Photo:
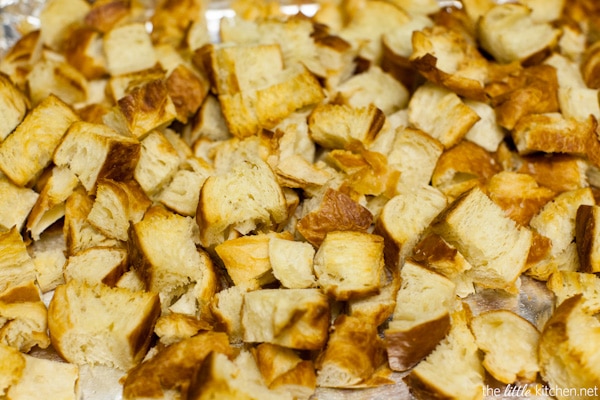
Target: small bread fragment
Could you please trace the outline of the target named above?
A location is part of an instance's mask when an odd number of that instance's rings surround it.
[[[27,229],[34,240],[38,240],[43,232],[54,223],[65,215],[65,211],[66,201],[80,183],[76,175],[66,166],[61,167],[55,166],[46,182],[37,199],[35,204],[32,208],[27,220]]]
[[[230,345],[226,334],[220,332],[206,331],[168,346],[158,351],[156,355],[136,366],[128,372],[123,385],[123,399],[128,400],[135,400],[145,398],[159,398],[165,396],[167,391],[175,390],[185,397],[191,380],[197,368],[208,355],[214,352],[231,356],[235,353]]]
[[[311,138],[317,143],[327,148],[336,149],[347,149],[357,141],[367,146],[372,142],[383,125],[385,118],[381,110],[371,104],[370,106],[360,108],[342,105],[328,104],[321,104],[314,108],[308,119]]]
[[[351,231],[334,231],[327,234],[316,254],[314,260],[314,269],[318,284],[324,292],[338,300],[342,301],[364,297],[378,292],[385,282],[384,261],[384,241],[382,237],[374,234]]]
[[[30,281],[35,280],[35,273],[34,264],[29,254],[25,243],[17,228],[13,226],[10,230],[4,230],[0,231],[0,293],[13,286],[17,286]]]
[[[66,39],[64,46],[65,57],[67,61],[83,75],[86,79],[91,80],[102,78],[108,74],[106,57],[102,50],[103,37],[98,31],[86,26],[87,27],[80,27],[72,32]]]
[[[0,145],[0,169],[11,181],[20,186],[24,186],[35,179],[52,160],[53,154],[61,139],[71,124],[79,119],[73,110],[65,103],[54,95],[50,95],[25,116],[23,121]],[[53,117],[48,119],[48,114]]]
[[[455,296],[455,287],[454,283],[442,275],[428,269],[412,260],[407,260],[400,270],[401,286],[396,298],[396,305],[390,322],[384,333],[389,365],[394,371],[406,371],[413,367],[431,352],[446,335],[450,329],[450,315],[454,308]]]
[[[425,186],[420,188],[415,188],[410,192],[401,193],[391,198],[384,206],[376,223],[375,232],[385,238],[386,265],[401,265],[406,257],[410,255],[414,246],[419,240],[422,234],[439,213],[447,206],[447,197],[437,189],[431,186]]]
[[[176,300],[186,292],[190,291],[195,303],[197,302],[200,310],[208,306],[209,299],[213,295],[216,288],[216,282],[214,278],[212,262],[208,254],[196,246],[197,240],[195,225],[194,221],[189,217],[184,217],[168,211],[161,206],[155,205],[148,210],[142,220],[132,225],[130,233],[129,249],[130,261],[132,268],[138,271],[146,284],[146,289],[161,295],[162,309],[166,310]]]
[[[315,363],[317,370],[317,385],[321,387],[344,388],[366,384],[375,373],[377,369],[385,363],[385,349],[383,341],[378,335],[376,326],[364,322],[357,318],[341,314],[334,322],[325,350],[320,353]]]
[[[0,396],[5,396],[8,389],[15,384],[21,379],[26,364],[25,355],[16,349],[0,342]]]
[[[143,23],[131,23],[115,27],[109,31],[104,36],[103,48],[106,55],[108,71],[112,75],[119,75],[146,69],[153,67],[158,61],[155,54],[150,36]]]
[[[221,175],[210,176],[205,182],[201,190],[196,216],[200,232],[201,243],[207,248],[221,243],[236,231],[241,234],[245,234],[253,230],[264,231],[284,221],[288,215],[286,200],[273,172],[265,162],[259,159],[245,159],[232,166],[229,171]]]
[[[253,354],[256,360],[258,366],[267,386],[271,389],[277,389],[292,394],[294,399],[303,400],[309,399],[313,394],[316,388],[316,375],[313,362],[309,360],[303,360],[294,350],[267,343],[263,343],[253,348]]]
[[[505,131],[498,125],[495,110],[487,103],[467,99],[464,103],[478,114],[480,118],[470,129],[465,136],[466,139],[482,147],[489,152],[495,152],[506,135]]]
[[[128,260],[127,251],[122,248],[98,247],[92,247],[70,256],[64,268],[64,277],[67,282],[73,279],[84,281],[91,285],[102,283],[109,286],[115,286],[120,278],[128,268]]]
[[[532,10],[525,4],[501,4],[492,8],[483,15],[478,25],[478,34],[482,47],[493,56],[499,63],[509,63],[515,61],[523,61],[537,54],[550,49],[555,46],[560,35],[560,30],[554,28],[549,23],[534,20]]]
[[[29,281],[19,285],[14,285],[0,294],[0,342],[15,348],[22,352],[26,353],[36,346],[42,349],[47,348],[50,344],[50,339],[47,333],[47,316],[46,307],[41,298],[40,291],[34,281]]]
[[[199,159],[190,157],[183,162],[173,176],[171,182],[165,187],[162,190],[158,196],[158,200],[164,205],[170,209],[182,215],[194,217],[196,213],[199,199],[200,189],[213,170]]]
[[[451,328],[448,334],[427,358],[419,363],[405,379],[411,389],[411,393],[418,399],[436,398],[455,399],[481,399],[484,392],[484,369],[481,363],[476,342],[467,324],[466,310],[459,310],[451,314]]]
[[[25,364],[21,379],[15,384],[10,387],[7,393],[7,399],[21,399],[26,400],[42,398],[72,400],[76,400],[81,398],[81,392],[79,382],[79,367],[71,363],[40,358],[24,354]]]
[[[23,119],[28,111],[29,105],[27,98],[13,83],[6,75],[0,73],[0,140],[4,140],[17,126]]]
[[[71,280],[65,284],[57,287],[48,309],[48,325],[53,346],[64,359],[76,364],[104,365],[126,371],[140,362],[148,349],[154,325],[160,313],[160,301],[157,293],[143,292],[134,292],[126,289],[110,287],[102,284],[91,285],[77,280]]]
[[[328,297],[317,289],[263,289],[245,293],[242,310],[242,318],[243,338],[244,342],[266,342],[294,349],[315,350],[322,348],[326,341],[330,320],[330,309]]]
[[[92,225],[106,236],[122,241],[127,241],[130,222],[133,218],[130,215],[130,209],[128,192],[125,187],[125,183],[118,182],[108,179],[100,179],[97,184],[96,194],[93,205],[87,218]]]
[[[537,347],[540,333],[530,322],[508,310],[495,310],[480,314],[471,320],[470,326],[478,346],[485,354],[483,361],[483,366],[495,379],[506,384],[529,382],[535,382],[539,368],[537,358]]]
[[[38,193],[31,189],[17,186],[5,177],[3,175],[0,179],[0,204],[4,204],[0,211],[0,228],[7,230],[15,226],[20,231],[24,226],[28,216],[36,203],[39,197]]]
[[[242,285],[235,286],[235,285],[217,292],[211,302],[210,309],[220,329],[228,334],[231,343],[241,343],[243,340],[242,317],[242,309],[244,302],[244,294],[252,289]]]
[[[479,188],[475,187],[456,199],[437,219],[432,226],[433,231],[441,236],[452,245],[456,247],[473,267],[469,272],[476,283],[492,288],[511,289],[524,268],[532,240],[532,234],[530,230],[524,227],[519,227],[513,220],[506,216],[501,208],[497,205]]]
[[[412,125],[428,134],[439,141],[447,149],[457,144],[467,133],[480,118],[478,114],[469,107],[461,100],[457,94],[439,86],[429,83],[425,83],[416,90],[409,102],[409,120]],[[432,116],[431,109],[435,110]]]
[[[81,121],[71,125],[54,153],[53,160],[57,166],[67,166],[79,179],[88,192],[93,193],[99,179],[103,178],[121,181],[132,179],[134,171],[140,152],[140,144],[136,139],[120,135],[112,129],[102,124],[95,124]]]
[[[588,389],[593,388],[600,379],[600,364],[597,359],[598,349],[598,337],[600,330],[600,323],[594,315],[599,309],[592,310],[586,309],[583,295],[577,295],[567,299],[557,307],[550,319],[543,328],[539,342],[539,363],[541,376],[551,387],[560,388],[569,388],[574,390],[569,392],[557,391],[555,395],[559,400],[588,398]]]

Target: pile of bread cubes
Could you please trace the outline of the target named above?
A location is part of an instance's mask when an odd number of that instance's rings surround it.
[[[48,0],[37,27],[22,26],[23,35],[0,62],[0,399],[78,399],[80,395],[80,368],[99,364],[122,372],[122,399],[310,399],[326,388],[358,390],[405,384],[414,398],[483,399],[488,387],[550,388],[558,399],[600,386],[600,184],[600,4],[594,0],[531,0],[499,4],[489,0],[465,0],[443,6],[435,0],[321,0],[314,16],[284,14],[278,2],[239,0],[230,4],[236,15],[219,20],[219,41],[211,40],[205,0],[95,0]],[[530,316],[503,305],[519,299],[523,285],[539,285],[548,296],[548,312]],[[482,295],[502,300],[482,312],[470,300]],[[40,357],[45,348],[57,357]]]

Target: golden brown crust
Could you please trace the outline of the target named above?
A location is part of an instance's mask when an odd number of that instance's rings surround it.
[[[528,174],[534,177],[538,184],[548,188],[557,193],[578,189],[584,186],[586,180],[581,158],[573,156],[560,154],[527,156],[522,158],[522,163],[518,168],[517,172]]]
[[[555,112],[559,111],[558,94],[558,81],[555,68],[547,65],[537,65],[531,67],[510,71],[507,75],[496,81],[489,83],[486,87],[487,94],[491,97],[493,105],[496,111],[498,124],[507,129],[512,129],[523,116],[530,114]]]
[[[110,31],[113,27],[124,19],[130,12],[130,0],[101,0],[93,3],[92,7],[84,19],[85,24],[103,33]]]
[[[99,32],[89,27],[79,27],[71,33],[65,41],[64,50],[67,61],[83,74],[88,80],[99,79],[104,77],[107,73],[106,65],[104,60],[89,50],[94,46],[95,42],[101,40]]]
[[[406,371],[414,366],[422,359],[428,355],[447,334],[450,329],[450,315],[447,313],[436,319],[427,321],[412,328],[406,331],[397,331],[393,329],[389,329],[385,331],[385,340],[389,364],[392,369],[396,371]]]
[[[315,246],[319,246],[324,239],[328,232],[350,230],[361,232],[366,232],[373,220],[373,215],[365,208],[356,202],[349,196],[339,191],[328,189],[325,194],[321,203],[318,209],[309,213],[298,221],[297,226],[298,232],[308,241]]]
[[[209,353],[217,352],[232,356],[234,352],[225,333],[207,331],[176,343],[161,350],[153,357],[130,370],[126,376],[123,388],[124,399],[134,399],[142,397],[153,398],[162,397],[166,389],[178,389],[185,395],[192,376],[201,362],[206,358]]]
[[[581,271],[591,273],[600,272],[600,260],[597,259],[598,246],[600,245],[598,242],[599,235],[598,230],[600,227],[598,223],[600,219],[599,207],[587,205],[581,205],[577,210],[575,226],[575,240],[581,266]]]
[[[179,65],[169,76],[166,81],[167,90],[177,111],[177,119],[184,124],[188,122],[188,119],[196,113],[202,104],[209,90],[208,83],[188,68],[183,65]]]

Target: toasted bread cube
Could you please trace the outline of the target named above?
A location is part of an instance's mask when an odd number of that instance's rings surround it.
[[[508,310],[496,310],[483,313],[473,318],[470,325],[478,347],[484,351],[483,366],[494,378],[506,384],[512,384],[516,382],[535,382],[539,368],[537,358],[537,348],[540,333],[530,322],[518,315]]]
[[[553,47],[557,42],[560,35],[560,30],[554,28],[547,22],[537,22],[533,19],[532,10],[524,4],[501,4],[492,8],[484,14],[478,25],[478,33],[482,47],[492,55],[499,63],[509,63],[513,61],[522,61],[536,54]]]
[[[236,137],[246,137],[257,133],[260,127],[272,128],[295,111],[321,102],[324,98],[324,93],[316,77],[302,64],[297,64],[283,70],[277,74],[269,86],[260,87],[254,90],[219,96],[223,112],[230,132]]]
[[[127,251],[122,248],[98,247],[92,247],[84,250],[69,257],[64,268],[65,281],[67,282],[73,279],[83,281],[91,285],[102,283],[114,287],[122,275],[128,268],[128,262]]]
[[[501,171],[501,166],[497,161],[494,155],[476,144],[467,140],[463,140],[458,144],[450,149],[446,150],[439,158],[432,176],[432,185],[441,191],[450,198],[455,198],[475,186],[485,183],[495,175]]]
[[[231,170],[221,175],[210,176],[205,182],[201,190],[196,217],[200,230],[201,243],[206,247],[211,247],[225,241],[232,231],[236,231],[241,234],[245,234],[253,230],[264,231],[285,221],[288,216],[286,199],[270,167],[263,161],[259,159],[246,159],[231,167]]]
[[[546,283],[547,288],[555,295],[555,305],[558,306],[568,299],[577,295],[582,295],[584,307],[593,310],[600,308],[600,277],[592,273],[569,271],[557,271],[550,276]]]
[[[203,331],[211,330],[212,326],[207,322],[194,316],[175,312],[169,314],[163,315],[157,320],[154,331],[159,338],[161,344],[163,344],[167,346],[192,337]]]
[[[22,237],[17,228],[13,226],[10,230],[0,231],[0,293],[1,293],[12,286],[16,286],[35,279],[35,271],[33,262],[28,252]]]
[[[423,131],[441,142],[445,148],[449,148],[457,144],[467,133],[480,118],[478,114],[466,105],[456,94],[441,87],[426,83],[418,88],[411,98],[409,105],[409,121],[417,128]],[[434,110],[433,115],[431,110]]]
[[[425,186],[419,189],[417,188],[412,191],[399,194],[390,199],[384,206],[376,223],[375,231],[385,239],[386,253],[386,262],[390,265],[402,265],[403,261],[412,251],[414,246],[419,240],[421,235],[434,219],[447,206],[447,199],[445,195],[431,186]]]
[[[47,333],[47,314],[46,307],[41,298],[39,289],[33,280],[19,285],[14,285],[0,295],[0,342],[4,343],[26,353],[36,346],[42,349],[47,348],[50,344],[50,339]]]
[[[28,101],[26,97],[11,81],[8,77],[0,74],[0,140],[4,140],[17,126],[22,121],[26,114],[28,109]]]
[[[159,192],[173,177],[177,171],[180,164],[181,160],[176,150],[167,139],[164,134],[159,131],[153,131],[141,140],[141,146],[140,157],[135,167],[134,176],[136,180],[147,195],[151,197]]]
[[[387,156],[389,165],[400,172],[399,185],[405,190],[421,187],[429,184],[437,162],[443,151],[443,146],[439,141],[419,130],[407,128],[397,128],[393,142]]]
[[[0,395],[5,396],[8,389],[15,384],[21,379],[26,364],[25,355],[16,349],[0,342],[0,368]]]
[[[53,346],[64,359],[76,364],[99,364],[126,371],[139,363],[146,354],[155,322],[160,312],[160,303],[158,294],[149,292],[136,292],[120,288],[113,288],[100,284],[92,286],[77,280],[72,280],[66,284],[57,287],[48,309],[48,324]]]
[[[123,385],[123,398],[129,400],[152,397],[157,398],[165,396],[170,392],[177,391],[183,386],[187,386],[199,367],[209,354],[218,353],[229,357],[233,356],[234,350],[230,345],[226,334],[221,332],[207,331],[159,350],[154,356],[146,360],[128,372]],[[173,375],[173,371],[179,372]]]
[[[373,105],[357,108],[348,106],[329,104],[323,104],[316,106],[309,117],[309,131],[313,140],[322,146],[334,149],[342,149],[349,148],[353,143],[358,142],[362,143],[367,146],[372,142],[383,125],[385,117],[381,111]]]
[[[304,360],[297,355],[293,350],[267,343],[263,343],[254,348],[253,353],[261,373],[265,380],[265,382],[270,389],[276,389],[283,390],[293,395],[294,399],[307,399],[311,397],[316,388],[316,375],[313,362],[309,360]]]
[[[384,239],[380,236],[367,233],[351,231],[334,231],[327,234],[316,253],[314,261],[314,268],[318,283],[322,290],[336,299],[343,301],[358,298],[377,293],[384,284]]]
[[[214,96],[208,93],[201,107],[192,121],[190,129],[184,131],[183,136],[187,143],[191,146],[199,139],[204,138],[211,140],[225,140],[231,138],[218,99]]]
[[[72,255],[87,248],[98,246],[105,246],[110,247],[119,246],[119,241],[113,238],[109,238],[96,229],[88,220],[88,216],[93,206],[93,199],[88,195],[83,187],[79,185],[68,198],[65,203],[64,228],[64,233],[66,244],[66,255]]]
[[[379,327],[390,319],[396,306],[397,293],[400,287],[400,280],[398,276],[395,272],[388,273],[387,281],[380,289],[379,293],[353,300],[349,300],[347,304],[348,315],[355,317]]]
[[[239,286],[234,285],[215,294],[211,304],[211,311],[219,325],[228,335],[232,343],[242,343],[243,339],[242,318],[242,309],[244,300],[244,296],[251,288],[245,285]]]
[[[68,104],[82,103],[88,100],[88,82],[84,75],[76,68],[65,62],[57,61],[48,58],[36,62],[28,75],[27,80],[30,98],[35,106],[52,94],[56,96]]]
[[[357,318],[342,314],[334,321],[333,330],[327,342],[326,348],[319,356],[316,361],[317,375],[317,386],[322,387],[346,388],[365,383],[385,361],[385,349],[383,340],[379,337],[376,326],[364,322]]]
[[[170,183],[159,194],[158,199],[162,204],[182,215],[194,217],[196,213],[199,199],[200,190],[210,173],[209,168],[197,159],[189,159],[174,175]]]
[[[276,279],[280,281],[283,287],[294,289],[298,289],[314,287],[316,283],[313,267],[313,261],[315,253],[313,246],[308,243],[289,240],[279,237],[271,237],[269,241],[269,258],[273,274]]]
[[[22,374],[22,378],[8,390],[7,398],[12,399],[19,399],[48,398],[70,400],[78,400],[81,396],[81,391],[79,382],[80,376],[80,371],[78,366],[71,363],[36,357],[24,354],[23,356],[25,360],[25,367]]]
[[[528,7],[532,10],[531,17],[533,21],[538,22],[552,22],[560,18],[562,14],[564,8],[568,3],[564,0],[553,0],[549,1],[537,0],[525,0],[521,3]]]
[[[431,353],[412,370],[405,380],[412,389],[413,393],[417,398],[440,397],[451,399],[473,400],[481,398],[484,388],[484,372],[479,355],[479,350],[473,336],[467,324],[466,310],[452,312],[450,332]]]
[[[595,273],[600,272],[600,206],[596,205],[587,205],[583,204],[578,207],[575,222],[575,238],[582,272]]]
[[[468,98],[482,101],[486,100],[484,85],[488,78],[488,61],[481,55],[476,47],[469,38],[456,29],[438,24],[415,32],[412,36],[412,53],[409,59],[414,67],[431,82],[444,87],[460,95]]]
[[[533,155],[522,158],[520,163],[517,167],[517,172],[531,175],[537,181],[539,185],[547,187],[557,193],[583,188],[589,185],[587,173],[590,169],[590,164],[578,156],[558,154],[544,154],[540,155]]]
[[[209,85],[207,79],[202,77],[184,64],[179,64],[169,75],[166,82],[169,95],[175,106],[178,120],[185,124],[187,123],[189,118],[193,116],[198,111],[209,91]]]
[[[140,23],[132,23],[115,27],[104,35],[104,42],[103,46],[107,59],[108,70],[111,75],[119,75],[151,68],[157,63],[157,60],[150,36],[147,31],[144,24]]]
[[[514,220],[521,225],[527,226],[533,216],[537,214],[542,207],[556,195],[555,192],[545,187],[538,185],[534,178],[529,175],[507,171],[501,171],[489,180],[486,187],[490,198],[503,209]]]
[[[270,343],[293,349],[316,350],[322,348],[327,339],[327,332],[329,327],[330,309],[328,297],[317,289],[264,289],[249,292],[245,294],[242,308],[242,325],[244,342],[263,342]]]
[[[188,394],[189,400],[207,400],[216,398],[226,400],[244,399],[289,400],[293,399],[292,394],[278,390],[271,390],[266,386],[251,354],[247,351],[243,351],[232,361],[224,353],[214,352],[210,353],[192,377]]]
[[[407,106],[409,99],[409,93],[405,86],[391,75],[377,66],[373,66],[367,71],[353,76],[342,82],[335,88],[336,96],[336,100],[355,108],[362,108],[374,106],[381,110],[385,115],[389,115]]]
[[[43,46],[40,30],[35,30],[23,35],[6,53],[0,61],[0,71],[9,77],[12,82],[20,89],[25,91],[27,75],[32,63],[36,62],[40,58]]]
[[[104,0],[94,2],[90,10],[85,17],[85,24],[93,28],[99,32],[104,33],[108,32],[118,24],[126,21],[127,17],[131,17],[134,10],[131,3],[123,2],[119,0]]]
[[[132,93],[133,91],[146,85],[156,80],[164,80],[167,76],[166,71],[162,68],[157,67],[129,73],[116,76],[109,76],[106,88],[107,96],[116,103],[127,95]]]
[[[455,286],[453,282],[442,275],[428,269],[412,260],[407,260],[400,270],[401,286],[396,298],[396,305],[390,322],[384,333],[390,367],[397,371],[405,371],[413,367],[431,352],[446,335],[450,329],[450,314],[454,308],[455,296]]]
[[[432,226],[434,232],[438,234],[459,250],[473,267],[469,272],[475,281],[487,287],[511,290],[524,267],[532,241],[532,232],[524,227],[519,227],[515,222],[505,215],[502,209],[497,205],[480,189],[475,187],[454,201],[434,222]]]
[[[180,296],[187,290],[187,286],[195,286],[197,296],[202,296],[204,289],[214,293],[216,282],[213,281],[212,262],[207,254],[196,247],[197,238],[195,232],[194,221],[189,217],[184,217],[170,212],[160,206],[153,206],[146,213],[143,219],[132,226],[130,237],[130,262],[132,267],[138,271],[143,278],[148,290],[161,294],[162,306],[166,310]],[[197,301],[202,308],[202,303],[209,302],[210,293],[205,297],[197,297]]]
[[[600,112],[599,93],[597,89],[581,88],[559,88],[558,94],[561,111],[564,116],[568,119],[574,119],[577,121],[586,121],[590,116],[594,116],[596,119],[600,118]]]
[[[91,80],[102,78],[108,74],[106,57],[102,49],[103,39],[99,32],[89,27],[81,27],[70,34],[65,44],[65,59],[82,74],[86,79]]]
[[[315,209],[310,211],[298,221],[297,226],[298,231],[307,241],[315,246],[319,246],[325,238],[328,233],[334,231],[351,231],[366,232],[373,221],[373,216],[369,210],[361,205],[346,194],[336,190],[328,188],[323,195]]]
[[[215,251],[223,263],[229,276],[235,285],[245,285],[256,288],[273,282],[275,278],[272,273],[271,263],[269,256],[269,244],[272,237],[276,237],[279,235],[269,234],[259,234],[255,235],[244,236],[226,241],[216,246]]]
[[[551,387],[572,388],[581,393],[578,389],[586,390],[594,387],[600,376],[599,364],[594,361],[597,353],[598,333],[600,329],[600,323],[594,315],[598,310],[590,310],[585,307],[585,301],[581,295],[577,295],[566,300],[557,307],[550,319],[543,328],[539,342],[539,356],[540,375]],[[557,399],[563,400],[575,398],[584,398],[589,396],[579,396],[575,397],[570,394],[557,393]]]
[[[381,58],[382,52],[381,37],[386,33],[394,30],[410,21],[410,16],[401,8],[391,3],[383,1],[373,1],[367,3],[356,12],[352,13],[350,20],[343,28],[340,32],[340,36],[355,47],[359,49],[360,56],[377,64]]]
[[[20,231],[25,224],[27,217],[36,203],[39,197],[38,193],[31,189],[17,186],[4,177],[0,177],[0,203],[4,205],[0,211],[0,228],[7,230],[15,226]]]
[[[36,280],[42,293],[47,293],[52,291],[59,285],[64,283],[63,270],[66,262],[64,241],[61,246],[52,246],[56,248],[40,250],[34,250],[33,256],[32,256],[35,267],[35,272]],[[43,240],[39,240],[35,243],[43,243]]]
[[[129,204],[129,197],[126,189],[122,183],[106,179],[102,179],[98,183],[93,205],[87,218],[92,225],[106,236],[122,241],[127,241],[130,221]]]
[[[455,285],[455,294],[461,298],[467,297],[475,292],[472,279],[467,273],[472,267],[462,254],[453,246],[435,233],[429,232],[415,245],[412,256],[415,261],[425,266],[432,271],[436,272],[450,279]]]
[[[46,3],[40,15],[41,37],[44,44],[56,50],[60,50],[62,47],[66,38],[74,26],[82,25],[84,19],[91,7],[89,3],[84,0],[53,0]],[[64,11],[69,9],[69,13]]]
[[[177,111],[169,94],[167,85],[165,81],[161,79],[157,79],[135,88],[123,97],[119,99],[116,106],[111,109],[103,118],[104,123],[125,136],[132,136],[136,138],[141,139],[154,129],[158,129],[168,125],[177,117]]]
[[[55,166],[50,175],[29,215],[27,222],[27,230],[31,233],[33,240],[38,240],[41,233],[65,215],[65,202],[79,184],[78,178],[70,169],[65,166],[63,167]]]
[[[29,113],[18,127],[0,145],[0,168],[6,176],[19,186],[24,186],[35,179],[52,160],[52,156],[62,137],[72,123],[78,120],[77,115],[69,106],[54,95],[50,95]],[[48,119],[48,114],[53,117]]]
[[[103,125],[84,122],[77,122],[70,127],[54,153],[53,161],[58,166],[67,166],[79,179],[88,192],[93,192],[99,179],[104,178],[119,181],[126,181],[133,177],[135,167],[140,156],[140,144],[136,139],[120,135],[109,127]]]
[[[465,139],[469,140],[482,147],[486,150],[492,152],[496,151],[506,135],[503,129],[497,124],[496,115],[493,108],[485,103],[466,99],[465,104],[477,113],[480,118],[470,129],[465,136]]]

